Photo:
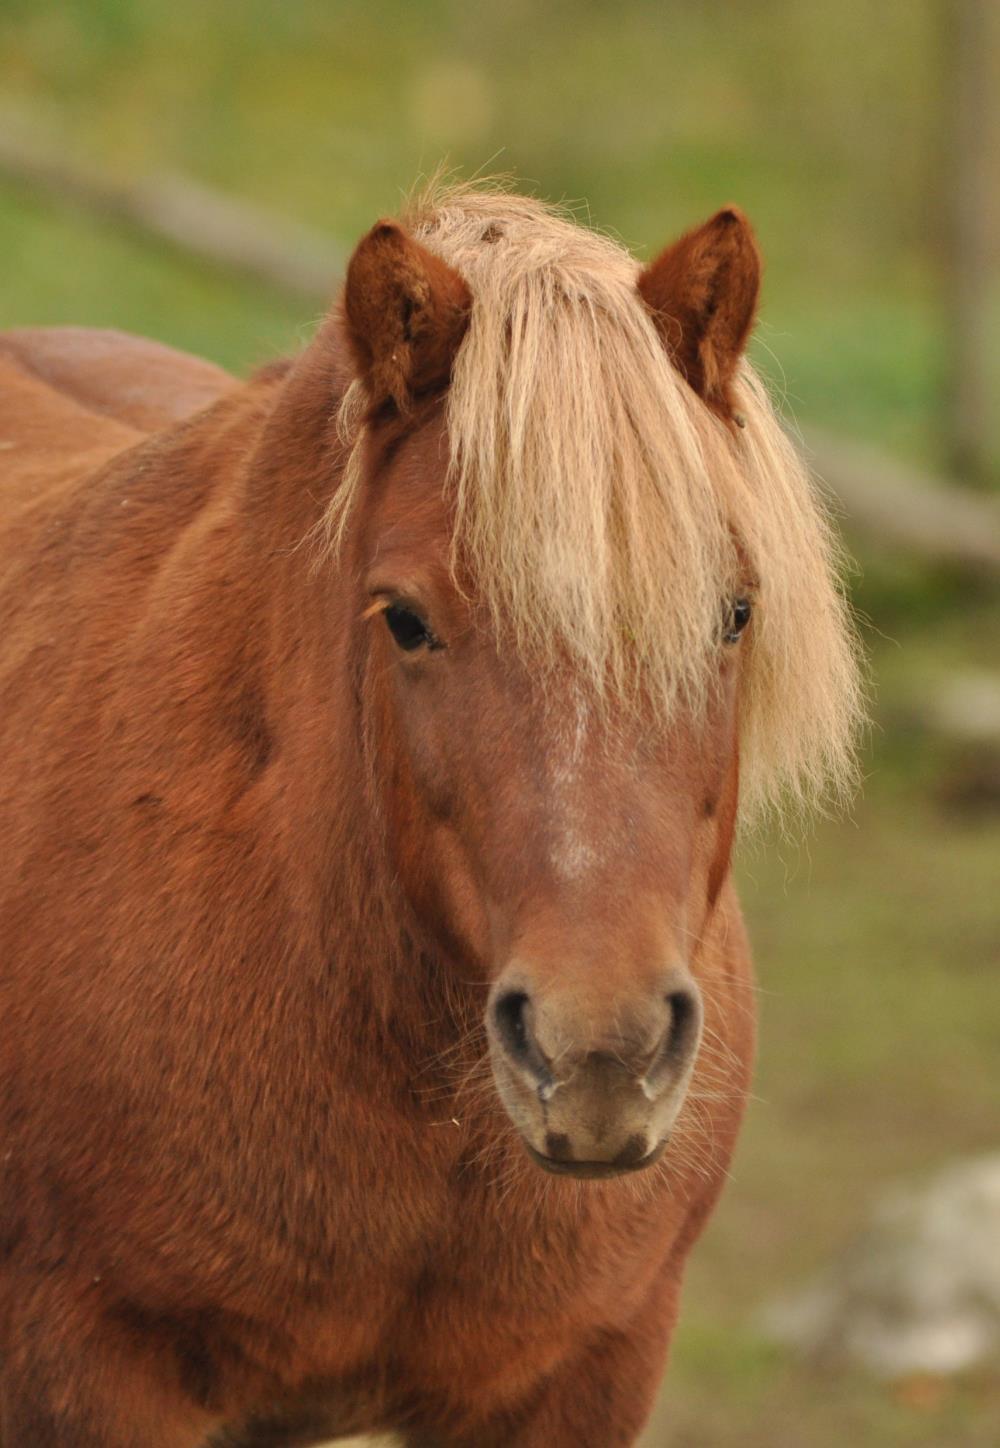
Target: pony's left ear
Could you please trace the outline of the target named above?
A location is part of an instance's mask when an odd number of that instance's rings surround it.
[[[381,221],[360,241],[349,263],[343,299],[350,345],[374,406],[391,399],[401,411],[406,411],[418,397],[444,389],[449,382],[453,360],[467,328],[472,299],[467,284],[453,268],[418,243],[397,222]]]
[[[757,309],[762,266],[759,251],[749,222],[738,208],[728,207],[675,242],[641,273],[637,286],[679,371],[712,409],[729,420],[734,417],[730,384],[749,337]]]

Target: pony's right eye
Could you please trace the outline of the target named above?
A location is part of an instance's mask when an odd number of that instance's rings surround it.
[[[414,651],[422,646],[439,647],[437,641],[426,623],[416,612],[402,604],[392,603],[384,611],[384,616],[390,632],[397,645],[406,652]]]

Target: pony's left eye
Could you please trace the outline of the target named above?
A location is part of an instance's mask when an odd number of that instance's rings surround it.
[[[738,640],[750,621],[752,613],[752,606],[750,600],[744,597],[733,600],[729,606],[729,611],[723,638],[724,642],[728,644],[735,644]]]

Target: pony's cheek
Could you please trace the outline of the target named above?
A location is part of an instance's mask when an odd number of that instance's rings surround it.
[[[439,824],[429,837],[427,863],[433,871],[432,893],[434,901],[434,925],[439,939],[449,946],[451,954],[471,963],[486,976],[490,971],[494,956],[492,923],[485,892],[474,863],[464,842],[455,830],[444,824]]]
[[[482,874],[481,812],[476,806],[476,792],[467,774],[467,754],[448,739],[433,711],[420,709],[422,701],[403,689],[397,718],[396,747],[400,752],[397,767],[402,787],[387,805],[390,815],[390,844],[402,888],[427,929],[448,954],[486,965],[491,955],[491,935]]]
[[[399,743],[404,755],[403,766],[413,793],[415,806],[427,822],[453,824],[463,796],[460,777],[462,765],[461,757],[451,748],[425,698],[408,696],[404,690],[399,702]]]
[[[490,919],[482,879],[465,836],[442,806],[433,812],[415,790],[405,817],[393,820],[391,846],[395,859],[397,879],[409,904],[432,939],[446,956],[488,973],[492,957]]]

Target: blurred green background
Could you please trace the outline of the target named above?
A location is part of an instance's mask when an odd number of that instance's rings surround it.
[[[338,255],[444,157],[465,172],[507,170],[547,197],[586,204],[584,214],[646,256],[719,205],[735,200],[753,217],[769,268],[755,354],[794,425],[870,442],[905,469],[954,474],[955,178],[964,164],[959,0],[702,0],[505,0],[287,0],[2,0],[0,7],[0,128],[28,125],[68,167],[96,167],[117,185],[176,171],[326,236]],[[860,1371],[805,1364],[762,1338],[754,1314],[767,1295],[803,1280],[849,1238],[884,1185],[1000,1144],[1000,723],[963,715],[961,681],[974,677],[987,700],[1000,672],[997,571],[908,549],[844,517],[857,568],[852,580],[877,691],[864,788],[850,819],[820,823],[804,842],[770,839],[745,850],[741,873],[760,972],[762,1027],[757,1091],[725,1201],[694,1258],[663,1400],[645,1441],[649,1448],[829,1448],[860,1445],[984,1448],[1000,1441],[1000,1367],[920,1390],[868,1380]],[[183,254],[116,218],[24,185],[0,168],[0,325],[74,322],[145,332],[240,370],[302,344],[325,305]],[[981,321],[980,387],[996,398],[1000,363],[997,171],[976,193],[980,263],[972,317]],[[999,408],[986,408],[973,471],[941,488],[974,484],[985,507],[996,502]]]

